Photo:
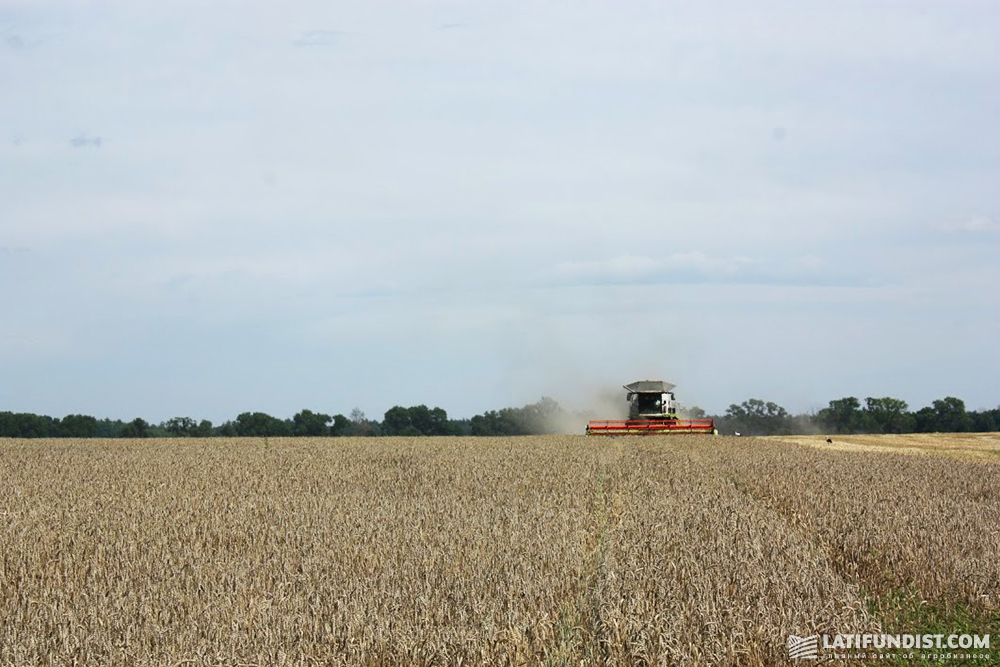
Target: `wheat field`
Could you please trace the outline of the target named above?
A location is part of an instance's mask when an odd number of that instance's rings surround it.
[[[602,439],[574,435],[513,438],[252,439],[96,441],[0,441],[0,664],[769,664],[787,660],[787,635],[910,630],[904,608],[913,601],[946,614],[955,608],[981,623],[995,623],[1000,603],[1000,467],[991,462],[823,449],[766,439],[689,436]]]

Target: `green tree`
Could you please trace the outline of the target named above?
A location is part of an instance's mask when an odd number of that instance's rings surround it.
[[[94,416],[84,415],[72,414],[66,416],[60,421],[58,430],[60,437],[77,438],[91,438],[96,436],[98,432],[98,421]]]
[[[745,435],[769,435],[786,434],[791,431],[791,418],[788,412],[781,406],[773,402],[752,398],[739,405],[731,404],[724,417],[724,430],[738,431]]]
[[[452,434],[452,426],[444,409],[438,407],[429,408],[424,404],[407,408],[400,406],[394,406],[385,413],[382,425],[382,430],[385,435],[406,436],[436,436]]]
[[[0,436],[19,438],[42,438],[58,436],[58,423],[50,417],[28,413],[22,413],[2,412],[0,416]]]
[[[470,420],[471,434],[475,436],[501,436],[526,434],[524,425],[515,419],[516,410],[509,408],[498,411],[488,411],[480,415],[473,416]]]
[[[382,426],[384,434],[390,436],[406,436],[423,435],[412,423],[410,416],[410,410],[401,406],[392,406],[384,415]]]
[[[106,418],[98,422],[95,436],[101,438],[115,438],[120,437],[121,430],[126,426],[120,419],[113,420]]]
[[[972,422],[972,430],[976,432],[994,432],[1000,429],[1000,408],[993,410],[986,410],[968,413]]]
[[[450,419],[450,434],[457,436],[468,436],[472,435],[471,428],[471,419]]]
[[[446,411],[440,407],[436,407],[431,409],[424,405],[421,405],[409,408],[410,422],[415,429],[421,434],[427,436],[438,436],[450,434],[450,426]]]
[[[932,407],[924,407],[914,413],[915,431],[923,433],[928,433],[941,431],[938,425],[938,415]]]
[[[293,416],[292,434],[296,436],[320,436],[327,435],[329,431],[329,424],[332,418],[328,415],[320,413],[315,413],[309,410],[305,409]]]
[[[961,399],[949,396],[942,399],[933,401],[932,405],[936,418],[936,430],[943,432],[965,432],[971,430],[972,421],[966,411],[964,403]]]
[[[913,417],[908,411],[908,406],[906,402],[900,399],[888,397],[879,398],[867,397],[864,412],[864,422],[868,425],[868,430],[874,433],[903,433],[912,431],[916,425]]]
[[[860,401],[855,397],[851,396],[829,402],[829,407],[820,411],[818,417],[821,423],[830,431],[843,434],[856,433],[864,430],[864,415],[860,408]]]
[[[290,423],[261,412],[246,412],[240,414],[235,421],[234,430],[236,435],[242,437],[273,437],[291,435]]]
[[[144,420],[138,417],[123,426],[120,432],[120,437],[125,438],[146,438],[150,437],[150,425]]]
[[[352,421],[342,414],[335,414],[332,419],[332,424],[330,428],[330,435],[338,437],[350,435],[352,432]]]
[[[195,420],[189,417],[175,417],[165,422],[165,428],[170,434],[176,437],[190,437],[194,435],[194,432],[197,427]]]
[[[193,430],[192,435],[199,438],[211,437],[213,434],[213,425],[211,421],[206,419],[204,419],[199,422],[197,427]]]

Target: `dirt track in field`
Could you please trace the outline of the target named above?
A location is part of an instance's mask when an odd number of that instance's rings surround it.
[[[769,439],[791,442],[821,449],[844,451],[862,451],[927,455],[940,455],[994,461],[1000,463],[1000,433],[922,433],[916,434],[882,435],[822,435],[800,436],[773,436]],[[828,436],[834,443],[825,442]]]

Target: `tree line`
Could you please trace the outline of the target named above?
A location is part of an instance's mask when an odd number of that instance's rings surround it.
[[[814,413],[793,415],[777,404],[752,398],[740,404],[731,404],[725,414],[714,418],[720,433],[738,432],[742,435],[784,435],[817,433],[836,434],[885,434],[951,432],[990,432],[1000,430],[1000,408],[980,411],[968,411],[961,399],[949,396],[932,402],[932,405],[911,412],[905,400],[889,397],[866,397],[863,405],[857,397],[852,396],[830,401],[828,406]]]
[[[555,400],[544,396],[540,401],[518,408],[506,408],[477,415],[469,419],[451,419],[443,408],[423,405],[407,407],[395,406],[386,411],[382,420],[369,419],[362,410],[355,408],[349,415],[325,413],[304,409],[287,420],[261,412],[246,412],[217,425],[206,419],[199,420],[189,417],[176,417],[154,424],[138,417],[130,421],[102,419],[87,415],[70,414],[60,419],[31,413],[0,412],[0,437],[28,438],[135,438],[176,437],[240,437],[359,436],[363,437],[406,436],[526,435],[558,432],[556,421],[566,413]]]
[[[217,426],[205,419],[178,416],[154,425],[139,417],[129,421],[102,419],[87,415],[73,414],[58,418],[28,413],[0,412],[0,437],[29,438],[271,437],[328,436],[510,436],[582,431],[587,418],[608,417],[566,410],[550,397],[544,397],[537,402],[520,407],[488,411],[468,419],[451,419],[442,407],[395,406],[386,411],[381,421],[368,419],[357,407],[347,416],[302,410],[287,420],[261,412],[245,412]],[[814,413],[793,415],[776,403],[755,398],[729,406],[724,415],[708,415],[697,406],[687,411],[689,417],[711,416],[722,434],[761,435],[941,432],[987,432],[1000,430],[1000,409],[967,412],[963,400],[948,396],[916,411],[910,411],[906,401],[889,397],[867,397],[863,403],[854,396],[830,401],[828,406]]]

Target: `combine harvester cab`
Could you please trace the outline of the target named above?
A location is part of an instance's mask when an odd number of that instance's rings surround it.
[[[658,380],[641,380],[624,386],[629,404],[629,418],[624,420],[591,420],[587,425],[586,435],[650,435],[673,434],[717,434],[713,420],[709,418],[699,419],[680,419],[677,414],[678,406],[672,391],[675,385]]]

